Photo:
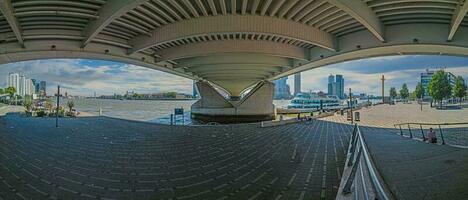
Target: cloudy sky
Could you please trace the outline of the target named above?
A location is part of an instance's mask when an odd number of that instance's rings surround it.
[[[54,93],[58,82],[71,95],[91,95],[95,92],[99,95],[116,93],[121,94],[128,90],[133,90],[139,93],[147,93],[173,91],[188,93],[192,93],[192,81],[187,79],[166,73],[129,64],[95,60],[58,59],[54,60],[41,60],[20,62],[0,65],[0,87],[5,87],[8,73],[13,72],[23,74],[29,78],[48,81],[48,93]],[[386,89],[393,86],[399,88],[404,83],[408,84],[410,89],[413,89],[419,80],[419,74],[428,68],[433,69],[445,67],[456,75],[460,75],[467,79],[468,75],[468,58],[444,56],[392,56],[386,57],[372,58],[341,63],[310,70],[302,73],[302,91],[326,91],[327,77],[331,74],[343,74],[345,79],[345,89],[350,87],[357,92],[365,92],[371,94],[379,94],[380,88],[380,78],[382,74],[388,79]],[[293,77],[290,76],[288,82],[293,90]]]

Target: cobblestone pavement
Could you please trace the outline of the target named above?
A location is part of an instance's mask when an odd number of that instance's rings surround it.
[[[388,129],[373,127],[365,127],[361,126],[361,130],[365,138],[367,145],[378,170],[396,198],[400,200],[464,200],[468,199],[468,149],[457,148],[446,145],[429,144],[390,133]]]
[[[96,117],[69,119],[60,119],[60,128],[55,128],[55,119],[26,118],[15,115],[8,115],[0,118],[0,199],[173,199],[334,199],[337,192],[351,130],[352,126],[320,120],[275,127],[261,128],[257,124],[216,126],[170,126]]]
[[[421,112],[418,104],[398,104],[396,105],[382,105],[361,109],[361,120],[359,124],[370,152],[378,170],[387,185],[397,199],[408,200],[436,200],[440,199],[463,200],[468,200],[468,149],[458,148],[447,145],[441,145],[427,143],[405,137],[401,137],[399,129],[395,129],[393,125],[397,123],[417,122],[424,123],[468,122],[468,109],[458,110],[439,110],[431,109],[426,105]],[[467,128],[463,127],[451,128],[443,127],[446,143],[466,144],[468,132]],[[335,115],[320,120],[339,123],[348,124],[345,116]],[[422,139],[420,127],[412,127],[412,137]],[[403,135],[409,136],[408,127],[403,127]],[[426,132],[428,127],[423,127],[422,132]],[[439,135],[438,143],[441,144],[441,140]]]
[[[387,128],[393,133],[402,134],[407,137],[414,137],[423,140],[430,127],[434,129],[438,138],[438,143],[442,144],[443,141],[447,144],[468,147],[468,124],[458,125],[443,125],[439,126],[427,125],[419,125],[415,124],[411,125],[405,125],[401,126],[401,131],[399,126],[394,126],[395,124],[404,123],[459,123],[468,123],[468,108],[449,110],[437,110],[426,105],[423,108],[422,112],[418,103],[408,104],[399,103],[395,105],[381,105],[360,109],[360,121],[358,122],[361,126]],[[326,121],[340,123],[349,124],[345,116],[335,114],[334,116],[327,117],[321,119]]]

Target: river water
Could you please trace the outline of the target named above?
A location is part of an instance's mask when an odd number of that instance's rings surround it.
[[[196,102],[196,100],[124,100],[102,99],[73,99],[75,107],[78,111],[99,115],[99,109],[102,109],[102,115],[112,117],[133,120],[153,122],[157,123],[170,124],[170,115],[174,113],[174,108],[184,108],[185,114],[184,119],[180,116],[176,119],[179,124],[183,122],[187,124],[191,123],[190,118],[190,108],[192,104]],[[288,100],[275,100],[274,103],[277,107],[286,107],[289,102]],[[61,99],[61,105],[66,107],[68,99]]]

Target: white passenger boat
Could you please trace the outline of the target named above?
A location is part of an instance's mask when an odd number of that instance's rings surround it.
[[[289,109],[303,109],[316,110],[320,110],[321,108],[325,110],[338,109],[343,108],[342,102],[341,101],[338,97],[334,96],[319,96],[318,94],[314,93],[298,93],[291,101],[289,105],[288,106]]]

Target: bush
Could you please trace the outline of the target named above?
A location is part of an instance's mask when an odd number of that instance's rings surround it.
[[[42,117],[46,116],[46,115],[45,111],[41,110],[36,113],[37,115],[37,117]]]
[[[58,111],[58,116],[60,117],[64,117],[65,115],[65,111],[61,106]]]

